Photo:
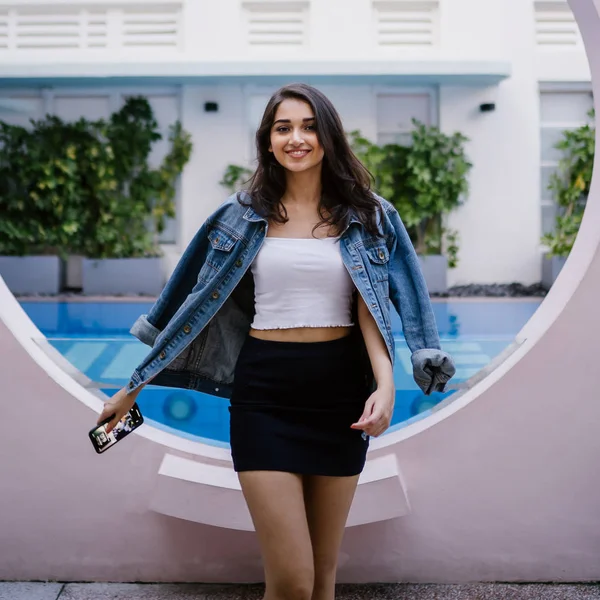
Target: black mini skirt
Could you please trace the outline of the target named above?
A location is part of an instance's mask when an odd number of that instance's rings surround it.
[[[230,403],[230,444],[235,471],[275,470],[308,475],[339,476],[352,476],[361,473],[364,467],[370,437],[349,427],[360,418],[369,394],[357,346],[350,336],[331,341],[310,343],[265,341],[248,336],[243,346],[235,369],[233,391]]]

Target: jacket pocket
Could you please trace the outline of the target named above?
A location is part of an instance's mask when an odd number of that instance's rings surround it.
[[[373,283],[387,281],[388,277],[388,265],[390,257],[386,244],[379,244],[365,249],[370,263],[370,270],[369,268]]]
[[[230,234],[218,228],[214,228],[209,231],[208,236],[210,242],[213,250],[219,250],[225,252],[230,252],[238,240]]]
[[[198,280],[207,283],[219,273],[226,263],[232,254],[232,252],[239,240],[228,232],[217,227],[210,229],[207,237],[210,243],[206,259],[198,275]]]

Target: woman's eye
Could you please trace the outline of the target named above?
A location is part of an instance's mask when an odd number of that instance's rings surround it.
[[[284,133],[289,131],[289,128],[284,126],[283,126],[276,128],[276,132],[280,133]],[[304,127],[306,128],[304,129],[311,131],[315,131],[316,127],[313,125],[309,125]]]

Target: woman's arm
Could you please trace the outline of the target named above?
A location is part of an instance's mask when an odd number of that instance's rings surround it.
[[[389,293],[390,299],[401,318],[404,336],[411,351],[411,359],[414,379],[424,393],[428,395],[434,391],[443,392],[447,381],[455,374],[455,366],[451,357],[441,349],[437,326],[426,283],[420,267],[418,258],[405,227],[396,209],[390,204],[386,202],[384,206],[387,217],[385,228],[396,239],[390,251],[389,272]]]
[[[360,294],[357,294],[358,308],[358,320],[367,350],[377,386],[376,390],[367,401],[362,415],[358,422],[351,426],[356,429],[362,429],[369,435],[376,437],[381,434],[389,427],[394,407],[395,391],[393,376],[393,369],[385,342],[374,319]]]
[[[357,295],[358,307],[358,320],[368,353],[377,386],[377,389],[393,389],[394,387],[392,366],[386,344],[382,336],[374,319],[360,294]]]

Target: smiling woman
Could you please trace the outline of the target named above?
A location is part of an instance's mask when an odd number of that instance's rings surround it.
[[[598,293],[600,289],[600,190],[594,177],[580,233],[559,280],[505,358],[465,390],[425,418],[373,441],[353,508],[360,511],[346,530],[341,581],[471,582],[476,581],[595,581],[599,580],[598,539],[598,464],[600,408],[591,375],[598,370]],[[133,572],[140,581],[256,581],[263,565],[247,543],[251,535],[219,528],[252,528],[228,455],[209,453],[206,447],[148,426],[99,460],[85,436],[101,402],[44,353],[46,340],[24,316],[0,280],[0,346],[3,386],[2,441],[10,451],[0,453],[4,552],[0,561],[0,580],[130,580]],[[252,207],[241,208],[233,200],[199,233],[201,256],[211,255],[211,269],[191,297],[201,297],[201,309],[222,309],[211,321],[211,336],[197,335],[219,358],[236,352],[238,348],[218,346],[220,324],[236,322],[221,317],[243,314],[223,302],[230,291],[222,282],[235,280],[266,236],[259,231],[265,223]],[[461,376],[477,368],[493,351],[484,346],[499,334],[503,310],[515,310],[516,303],[464,303],[434,303],[445,348],[460,361]],[[157,354],[181,349],[193,334],[186,319],[168,326],[172,306],[167,303],[161,309],[149,310],[157,352],[136,377],[167,365]],[[516,25],[521,21],[529,36],[531,3],[504,0],[485,13],[496,28],[499,15],[504,13],[516,35],[491,37],[514,47],[516,69],[532,67]],[[382,269],[393,263],[392,244],[361,245],[352,224],[346,234],[351,243],[343,246],[345,265]],[[584,34],[595,79],[600,76],[600,17],[590,0],[571,0]],[[129,340],[130,348],[114,345],[98,373],[126,384],[135,365],[148,350]],[[142,394],[149,415],[152,404],[176,423],[195,418],[189,400],[178,395],[153,403],[153,385]],[[57,346],[91,366],[99,366],[102,339],[79,354],[72,348],[81,342],[55,330]],[[296,563],[282,575],[311,577],[314,565],[299,564],[297,550],[288,544],[280,556]],[[410,348],[405,348],[396,319],[398,375],[407,380],[411,373]],[[288,489],[280,485],[271,488],[271,501],[289,513],[300,505],[288,503]],[[118,311],[98,306],[88,320],[75,311],[74,325],[96,327],[101,315]],[[494,116],[494,129],[502,155],[516,154]],[[498,98],[498,109],[513,113],[521,106],[509,100],[510,83]],[[57,319],[74,308],[58,305],[44,308]],[[234,232],[224,212],[240,218],[246,228]],[[490,29],[472,27],[472,42],[478,45]],[[197,348],[187,356],[188,376],[196,361],[203,362]],[[523,322],[509,319],[514,326],[504,332],[511,338]],[[183,276],[171,292],[184,290],[189,281]],[[500,162],[495,183],[508,179]],[[414,341],[414,330],[405,328],[409,347]],[[305,582],[297,596],[310,599]],[[476,128],[486,128],[485,119],[474,119]],[[600,91],[596,82],[596,109],[600,109]],[[52,552],[40,552],[52,538]],[[339,516],[340,504],[331,502],[332,510]],[[187,255],[193,272],[195,252]],[[129,325],[134,315],[127,313],[122,320]],[[205,397],[196,415],[204,416]],[[517,118],[519,131],[527,119]],[[271,521],[276,535],[284,532]],[[382,468],[382,459],[395,468]],[[489,268],[481,254],[475,258]],[[172,293],[172,304],[182,297]]]
[[[391,425],[395,396],[393,369],[396,353],[391,326],[390,301],[401,315],[416,383],[426,395],[442,391],[455,370],[451,357],[441,349],[433,310],[414,249],[396,208],[370,190],[370,175],[351,150],[337,111],[321,91],[304,84],[293,84],[278,90],[269,101],[256,135],[259,163],[247,193],[234,195],[207,219],[186,251],[154,307],[136,322],[131,332],[153,348],[132,374],[130,382],[107,403],[99,421],[112,417],[107,430],[127,412],[146,383],[196,389],[209,384],[214,392],[230,398],[230,442],[232,461],[257,532],[263,554],[268,597],[285,597],[290,589],[299,591],[294,598],[332,599],[339,548],[360,474],[364,470],[370,438],[383,434]]]

